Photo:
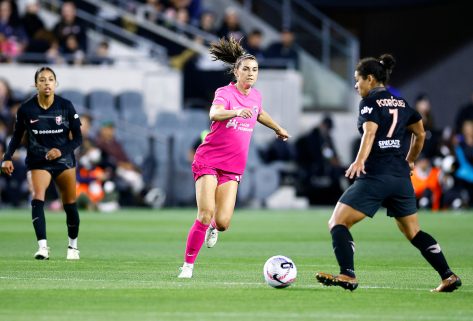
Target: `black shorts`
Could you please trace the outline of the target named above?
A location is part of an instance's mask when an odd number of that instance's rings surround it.
[[[51,175],[53,179],[55,179],[64,171],[73,167],[68,166],[67,164],[61,163],[55,163],[51,164],[51,163],[47,164],[43,163],[41,164],[36,164],[30,165],[28,166],[28,170],[33,170],[37,169],[44,170],[48,171]]]
[[[381,206],[386,207],[388,216],[397,217],[401,217],[411,215],[417,212],[416,200],[412,183],[409,177],[399,177],[388,175],[379,175],[377,176],[367,176],[359,178],[348,188],[340,198],[340,202],[350,206],[368,216],[373,217]]]

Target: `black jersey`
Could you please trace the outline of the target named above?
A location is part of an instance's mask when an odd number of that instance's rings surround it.
[[[403,98],[393,96],[390,92],[383,88],[375,88],[369,92],[368,96],[361,100],[359,107],[358,129],[363,135],[363,124],[368,121],[375,122],[378,126],[372,148],[368,157],[365,163],[365,170],[368,175],[386,174],[397,176],[409,176],[410,169],[405,159],[408,146],[402,146],[411,141],[404,139],[407,131],[408,126],[421,120],[420,114],[415,110],[411,108]]]
[[[13,154],[19,145],[25,132],[27,137],[27,152],[26,163],[28,168],[41,168],[42,165],[49,166],[56,164],[60,164],[64,165],[68,168],[75,167],[74,149],[78,147],[82,142],[82,138],[80,128],[81,125],[79,117],[70,101],[59,96],[55,95],[53,103],[47,110],[40,107],[37,96],[36,95],[22,103],[18,111],[16,120],[14,133],[4,156],[4,160],[10,160]],[[53,148],[57,148],[61,151],[62,157],[51,161],[45,159],[46,153]],[[72,132],[72,139],[68,136]]]

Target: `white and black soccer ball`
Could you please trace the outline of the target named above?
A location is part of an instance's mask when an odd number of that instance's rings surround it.
[[[277,288],[284,288],[289,286],[296,281],[297,274],[297,270],[296,266],[293,261],[289,258],[281,255],[277,255],[269,258],[264,265],[263,272],[266,283],[272,287]]]

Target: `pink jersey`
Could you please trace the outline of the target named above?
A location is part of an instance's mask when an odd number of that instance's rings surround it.
[[[243,174],[246,164],[249,147],[254,127],[256,123],[258,115],[262,112],[262,102],[260,92],[253,87],[247,96],[243,94],[236,88],[235,84],[231,83],[229,85],[216,89],[215,96],[212,105],[222,105],[228,110],[235,110],[243,108],[250,108],[253,113],[253,117],[246,119],[240,117],[236,117],[222,121],[213,121],[210,127],[211,131],[206,137],[204,141],[198,148],[195,154],[194,161],[222,170],[238,174]]]

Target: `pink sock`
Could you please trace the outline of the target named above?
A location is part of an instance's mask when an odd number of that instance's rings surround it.
[[[184,259],[186,263],[190,264],[194,264],[195,261],[204,242],[205,238],[206,231],[209,225],[204,224],[197,220],[196,220],[190,230],[188,235],[185,254],[185,258]]]

